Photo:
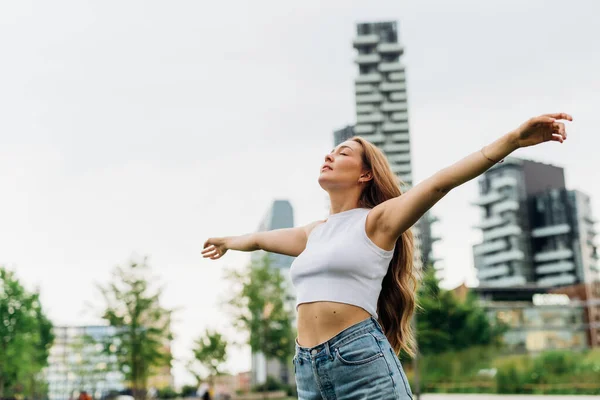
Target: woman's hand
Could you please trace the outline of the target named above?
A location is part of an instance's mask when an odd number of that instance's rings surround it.
[[[203,258],[209,258],[213,260],[216,260],[220,258],[226,253],[228,249],[227,242],[226,238],[209,238],[204,244],[204,249],[202,252]]]
[[[562,143],[567,137],[564,123],[558,120],[563,120],[572,121],[572,117],[564,113],[556,113],[554,114],[547,114],[532,118],[527,121],[514,131],[513,135],[516,146],[521,147],[527,147],[550,141],[556,141]]]

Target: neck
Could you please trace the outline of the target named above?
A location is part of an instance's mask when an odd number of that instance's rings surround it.
[[[333,214],[350,210],[359,207],[360,192],[354,193],[349,193],[347,190],[342,192],[329,192],[330,202],[330,213]]]

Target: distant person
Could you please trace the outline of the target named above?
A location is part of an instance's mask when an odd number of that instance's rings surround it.
[[[202,384],[201,384],[198,390],[198,397],[202,400],[211,400],[210,389],[209,385],[205,383],[204,383]]]
[[[413,356],[414,344],[411,320],[415,307],[417,275],[413,265],[413,238],[410,228],[427,211],[452,189],[478,176],[519,148],[551,141],[562,143],[567,137],[563,120],[573,120],[568,114],[556,113],[532,118],[499,139],[435,174],[402,194],[395,176],[383,153],[371,143],[358,136],[342,143],[325,156],[318,181],[330,198],[330,215],[326,220],[314,222],[302,227],[254,233],[242,236],[211,238],[204,243],[203,257],[218,260],[229,250],[251,251],[262,250],[297,257],[292,264],[290,274],[297,293],[297,324],[296,353],[294,360],[298,397],[302,400],[363,398],[376,399],[410,399],[412,394],[405,374],[397,356],[402,350]],[[439,134],[454,135],[457,148],[466,146],[459,134],[443,132]]]

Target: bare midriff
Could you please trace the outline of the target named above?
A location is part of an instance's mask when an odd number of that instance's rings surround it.
[[[297,341],[300,346],[310,348],[325,342],[332,338],[345,329],[370,317],[370,314],[362,308],[352,305],[334,302],[318,301],[320,302],[303,303],[298,306],[298,319],[297,323],[298,333]]]

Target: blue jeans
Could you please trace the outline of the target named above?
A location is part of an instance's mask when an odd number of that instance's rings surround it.
[[[324,343],[311,348],[301,347],[296,340],[296,353],[293,360],[299,400],[402,399],[412,399],[412,393],[407,379],[400,362],[385,336],[381,327],[375,318],[371,317],[363,321],[349,327]]]

